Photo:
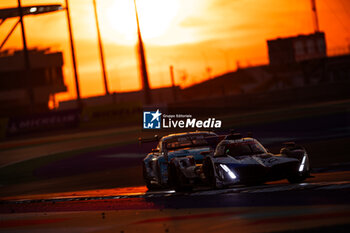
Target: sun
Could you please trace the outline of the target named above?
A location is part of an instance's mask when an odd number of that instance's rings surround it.
[[[141,32],[144,39],[151,39],[163,35],[168,30],[172,23],[178,12],[178,0],[138,0],[136,1],[139,18]],[[136,32],[137,28],[135,15],[134,0],[119,0],[113,2],[108,9],[106,13],[108,20],[109,28],[121,35],[127,40],[134,41],[137,36]]]

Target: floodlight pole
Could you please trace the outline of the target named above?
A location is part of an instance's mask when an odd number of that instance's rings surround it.
[[[67,16],[68,26],[70,41],[71,50],[73,65],[74,75],[76,87],[76,91],[77,97],[78,107],[81,108],[82,106],[81,98],[80,93],[80,88],[79,81],[78,77],[76,60],[75,53],[74,42],[72,30],[70,15],[69,8],[68,0],[65,0],[66,6],[66,12]]]
[[[151,104],[152,102],[149,83],[147,68],[145,54],[140,28],[138,14],[137,9],[136,0],[134,0],[135,12],[137,24],[138,40],[139,58],[141,73],[142,83],[144,94],[144,103],[147,104]]]
[[[316,6],[316,0],[311,0],[311,5],[313,13],[314,27],[315,33],[319,32],[320,31],[319,28],[319,24],[317,11]]]
[[[18,0],[18,7],[20,18],[21,30],[23,46],[24,58],[25,62],[25,66],[26,70],[30,70],[30,64],[28,50],[26,40],[25,30],[24,26],[23,17],[23,10],[21,4],[21,0]]]
[[[105,94],[108,95],[109,95],[109,91],[108,87],[107,78],[106,70],[105,66],[104,55],[101,36],[99,25],[98,17],[97,13],[96,0],[93,0],[94,11],[95,15],[95,19],[97,31],[99,47],[100,56],[102,72],[103,76],[105,90]]]
[[[168,68],[170,69],[170,74],[172,86],[173,96],[173,100],[176,102],[177,101],[176,88],[174,76],[174,67],[172,65]]]
[[[19,21],[21,25],[21,31],[23,47],[24,59],[25,71],[26,69],[25,75],[25,79],[28,86],[28,93],[31,106],[35,105],[34,104],[34,94],[33,92],[31,80],[29,80],[29,72],[31,67],[30,64],[29,54],[28,51],[26,39],[24,22],[23,19],[23,10],[21,4],[21,0],[18,0],[18,9],[20,18]]]

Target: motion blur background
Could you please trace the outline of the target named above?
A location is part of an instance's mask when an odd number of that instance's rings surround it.
[[[223,121],[222,133],[234,128],[243,133],[250,132],[277,153],[282,142],[292,140],[307,146],[315,169],[338,164],[345,165],[350,161],[345,146],[349,139],[350,57],[350,2],[343,0],[294,1],[284,0],[205,0],[149,0],[145,1],[111,0],[69,0],[69,12],[65,1],[50,1],[10,0],[0,2],[0,37],[2,44],[0,52],[0,136],[1,186],[51,179],[46,188],[39,191],[31,182],[21,192],[40,192],[75,189],[96,188],[142,184],[140,164],[142,159],[153,145],[138,147],[137,138],[158,134],[163,135],[181,130],[160,131],[142,130],[142,112],[146,107],[170,113],[192,114],[200,118],[214,117]],[[104,177],[106,172],[119,173],[132,167],[135,177],[127,182],[120,177],[115,181],[115,176]],[[52,178],[68,177],[72,182],[60,181],[61,185],[56,185]],[[42,14],[37,14],[46,9],[42,4],[48,4],[55,9]],[[91,177],[81,184],[82,174]],[[139,32],[136,21],[136,9],[139,17]],[[9,193],[17,193],[17,185],[14,190],[6,189]],[[18,22],[21,11],[23,15],[23,23]],[[73,50],[75,55],[76,70],[73,65]],[[68,28],[69,22],[72,30],[70,35]],[[73,182],[75,175],[79,183]]]
[[[168,66],[173,65],[175,70],[175,83],[184,88],[240,68],[269,64],[266,40],[315,32],[310,0],[289,1],[285,0],[263,0],[259,1],[245,0],[238,1],[222,0],[194,0],[190,1],[180,0],[138,0],[138,7],[141,31],[146,48],[151,88],[157,88],[171,85]],[[110,92],[136,91],[141,88],[137,71],[137,57],[134,49],[137,39],[135,15],[132,1],[124,0],[97,1],[97,6],[105,56]],[[75,0],[70,2],[71,18],[75,42],[82,97],[94,96],[104,94],[97,43],[97,36],[92,1]],[[26,32],[28,48],[49,49],[53,51],[62,51],[64,60],[63,71],[68,91],[58,94],[57,100],[66,100],[76,98],[66,19],[64,10],[54,13],[25,17]],[[331,56],[349,52],[350,37],[349,32],[349,14],[350,2],[343,0],[332,1],[326,0],[317,0],[317,7],[320,30],[326,32],[327,54]],[[2,50],[22,48],[20,30],[18,26]],[[0,26],[1,41],[13,25],[17,19],[9,19]],[[22,0],[22,6],[45,4],[60,4],[65,5],[65,1],[38,1]],[[0,2],[0,8],[17,7],[17,0],[9,0]]]

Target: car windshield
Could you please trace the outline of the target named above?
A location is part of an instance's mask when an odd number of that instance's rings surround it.
[[[208,144],[207,140],[204,138],[211,135],[203,134],[198,134],[196,135],[185,135],[172,138],[166,141],[166,148],[169,150],[174,150],[182,148],[190,147],[207,146]]]
[[[234,156],[251,155],[267,153],[266,149],[259,143],[258,143],[254,141],[247,141],[249,142],[245,142],[235,143],[229,144],[225,146],[225,152],[227,155]]]

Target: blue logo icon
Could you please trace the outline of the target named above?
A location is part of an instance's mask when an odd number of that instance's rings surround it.
[[[159,112],[159,109],[156,110],[158,111],[147,111],[143,112],[143,128],[146,129],[160,129],[161,127],[161,114],[163,114]]]

